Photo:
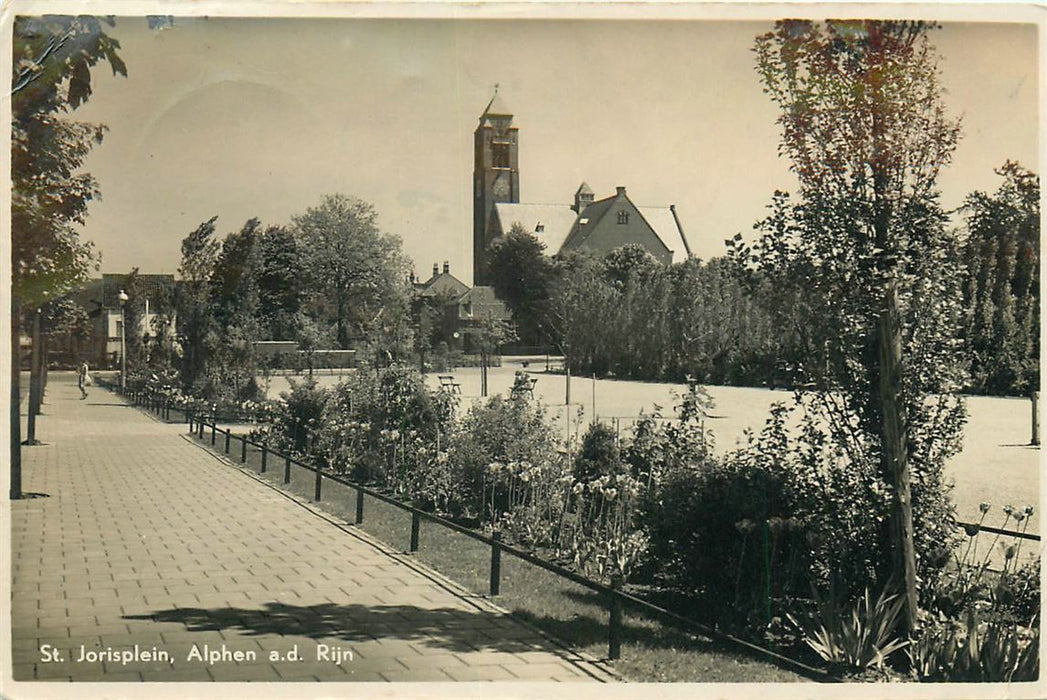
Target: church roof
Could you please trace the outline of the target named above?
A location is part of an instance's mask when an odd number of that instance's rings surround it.
[[[649,207],[637,206],[638,210],[648,222],[664,245],[672,252],[672,262],[677,263],[686,259],[690,254],[690,249],[684,233],[679,225],[671,207]]]
[[[552,256],[559,252],[567,238],[576,219],[576,215],[571,206],[560,204],[495,203],[495,210],[502,233],[508,233],[514,223],[520,223],[526,231],[532,234],[545,245],[546,254]]]
[[[508,233],[514,223],[519,223],[545,245],[545,253],[551,256],[560,252],[582,218],[588,219],[587,225],[594,225],[604,216],[615,200],[613,196],[590,204],[579,217],[570,206],[557,204],[499,203],[494,205],[499,227],[503,234]],[[690,254],[689,245],[671,207],[636,206],[636,208],[651,227],[656,235],[671,253],[673,263],[684,261]]]

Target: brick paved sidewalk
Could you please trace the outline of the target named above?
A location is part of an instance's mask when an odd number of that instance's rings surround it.
[[[566,650],[479,598],[468,598],[417,563],[407,565],[373,545],[365,535],[357,537],[232,468],[183,438],[184,426],[160,424],[98,387],[80,402],[73,375],[52,374],[36,435],[46,444],[23,449],[23,491],[40,495],[12,503],[12,649],[15,680],[136,681],[330,681],[613,680],[599,667]]]

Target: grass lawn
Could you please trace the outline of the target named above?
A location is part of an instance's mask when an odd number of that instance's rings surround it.
[[[806,679],[767,662],[731,651],[716,643],[630,611],[627,607],[623,619],[621,658],[614,663],[615,670],[626,680],[645,682],[798,682]],[[600,660],[608,657],[608,608],[596,593],[503,553],[500,595],[493,600],[519,618],[547,632],[570,647]],[[490,548],[480,542],[423,520],[421,524],[418,560],[475,593],[486,593],[489,585]],[[410,514],[366,496],[362,530],[400,552],[409,549]],[[315,474],[292,465],[290,484],[283,485],[285,463],[270,454],[264,479],[309,501],[314,493]],[[319,506],[331,515],[350,523],[355,521],[356,491],[325,479]],[[261,451],[249,448],[247,468],[260,475]],[[233,438],[229,458],[238,463],[241,444]],[[224,437],[220,435],[215,446],[220,453],[224,447]],[[210,436],[207,430],[203,443],[209,444]]]

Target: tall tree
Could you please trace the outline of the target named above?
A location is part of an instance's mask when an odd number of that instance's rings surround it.
[[[259,298],[259,310],[266,327],[268,338],[274,340],[288,340],[294,338],[297,328],[295,320],[301,309],[304,288],[301,278],[303,273],[302,254],[294,235],[284,227],[270,226],[262,234],[259,243],[259,262],[260,268],[257,281]]]
[[[73,225],[84,221],[88,203],[99,194],[97,183],[89,174],[78,172],[90,148],[101,140],[106,127],[69,121],[61,117],[85,102],[91,94],[91,69],[100,62],[108,62],[114,73],[126,75],[126,67],[117,53],[120,44],[105,33],[103,23],[114,26],[113,18],[53,16],[37,17],[15,16],[13,32],[12,119],[12,205],[11,212],[12,268],[11,322],[12,374],[10,402],[11,498],[21,498],[19,391],[19,320],[23,309],[36,308],[47,299],[57,297],[86,276],[92,263],[91,246],[80,240]]]
[[[494,239],[490,245],[488,257],[488,275],[498,297],[503,300],[513,315],[521,341],[526,344],[539,342],[542,334],[542,322],[549,300],[549,288],[553,273],[553,263],[545,254],[545,245],[516,221],[507,234]]]
[[[12,123],[12,278],[14,294],[27,308],[65,291],[85,277],[92,261],[90,245],[79,240],[73,225],[83,223],[89,202],[100,195],[96,180],[89,174],[78,171],[91,148],[103,138],[106,127],[67,120],[63,116],[85,103],[91,94],[91,69],[100,62],[108,62],[114,73],[126,75],[126,67],[117,53],[120,44],[105,33],[103,25],[114,26],[113,18],[55,16],[35,17],[20,16],[15,18],[13,34]]]
[[[921,22],[831,21],[821,24],[793,20],[778,22],[774,30],[757,38],[755,45],[759,73],[768,96],[780,107],[781,154],[790,159],[800,186],[800,203],[793,208],[781,199],[768,223],[760,252],[762,262],[789,261],[810,295],[818,295],[833,332],[823,339],[838,348],[832,389],[841,391],[859,424],[861,449],[850,456],[859,463],[872,454],[890,494],[883,541],[889,564],[886,583],[905,595],[905,628],[913,629],[917,610],[917,574],[914,544],[913,501],[926,480],[937,485],[942,464],[926,455],[920,440],[934,427],[934,439],[947,446],[959,440],[955,409],[927,415],[933,392],[955,390],[954,354],[957,307],[944,250],[949,247],[938,202],[937,176],[950,160],[959,136],[959,123],[946,116],[939,86],[937,56],[928,36],[932,27]],[[944,303],[940,309],[929,308],[934,300]],[[912,473],[922,482],[912,488]]]
[[[1039,296],[1040,192],[1038,176],[1011,160],[995,171],[1005,180],[995,193],[975,192],[968,196],[964,206],[968,235],[964,250],[964,259],[967,269],[965,292],[967,339],[972,356],[972,379],[976,390],[993,394],[1022,393],[1039,387]]]
[[[407,267],[400,238],[380,232],[377,223],[377,213],[372,205],[357,198],[343,195],[327,195],[319,205],[294,218],[293,223],[298,236],[309,296],[315,309],[333,321],[339,346],[347,350],[353,337],[364,337],[385,328],[386,322],[380,319],[380,314],[390,318],[410,318],[407,309]]]
[[[192,388],[204,371],[209,356],[217,339],[210,293],[211,276],[215,267],[220,250],[220,244],[214,239],[216,216],[201,224],[181,242],[182,257],[179,271],[182,281],[177,293],[179,343],[182,349],[182,381],[185,389]]]

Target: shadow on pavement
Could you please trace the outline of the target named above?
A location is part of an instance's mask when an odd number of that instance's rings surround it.
[[[430,647],[462,652],[479,651],[522,652],[534,650],[538,639],[534,633],[500,614],[451,608],[424,608],[408,605],[340,605],[331,603],[305,606],[298,606],[270,601],[261,608],[180,608],[161,610],[149,614],[125,615],[124,619],[183,623],[189,631],[241,630],[245,635],[294,635],[315,638],[338,637],[347,641],[400,640],[417,642]],[[506,624],[518,626],[514,631]]]

